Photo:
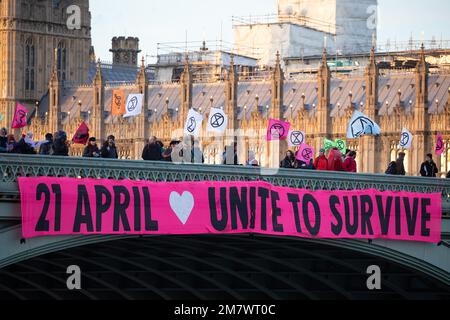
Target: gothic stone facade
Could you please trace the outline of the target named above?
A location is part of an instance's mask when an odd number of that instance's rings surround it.
[[[60,81],[82,83],[87,79],[89,64],[89,51],[91,47],[91,15],[89,11],[89,0],[0,0],[0,113],[6,115],[4,122],[0,124],[6,126],[6,123],[11,123],[13,110],[16,102],[20,102],[31,108],[49,91],[48,84],[51,77],[54,60],[54,53],[56,49],[57,61],[57,70]],[[67,21],[71,14],[67,14],[66,9],[71,5],[77,5],[81,11],[81,29],[71,30],[67,27]]]
[[[330,73],[325,52],[317,76],[300,80],[286,80],[278,59],[268,79],[240,80],[232,63],[224,81],[211,83],[193,83],[190,66],[187,61],[180,82],[164,84],[149,83],[143,64],[134,84],[114,86],[103,79],[100,64],[92,85],[70,88],[60,85],[56,75],[50,82],[49,97],[32,123],[31,130],[41,137],[47,132],[63,129],[72,135],[83,120],[90,125],[92,135],[102,140],[111,133],[117,137],[122,158],[139,159],[146,140],[153,134],[168,144],[172,138],[180,138],[183,134],[183,128],[189,108],[194,108],[207,118],[210,107],[223,107],[230,119],[226,138],[219,138],[207,133],[205,124],[200,141],[207,163],[219,165],[224,147],[234,141],[235,132],[239,132],[240,161],[244,163],[248,150],[254,151],[263,166],[275,167],[287,148],[286,144],[268,144],[265,139],[269,118],[285,119],[291,123],[293,128],[305,131],[307,135],[307,142],[318,150],[323,144],[323,138],[345,138],[348,123],[355,109],[359,109],[379,123],[382,129],[382,135],[378,137],[366,136],[360,139],[348,141],[349,148],[358,151],[359,172],[382,173],[389,162],[396,159],[402,127],[408,128],[415,136],[412,150],[406,150],[406,169],[410,175],[418,175],[418,169],[426,154],[434,150],[437,132],[444,134],[446,153],[436,161],[443,174],[450,169],[450,75],[442,70],[438,73],[430,73],[425,60],[425,51],[422,50],[417,68],[408,73],[394,73],[381,76],[372,50],[369,64],[363,76],[352,75],[343,77]],[[112,91],[119,88],[128,93],[143,93],[145,97],[145,110],[139,117],[128,119],[110,115]],[[72,146],[73,155],[81,155],[82,146]]]

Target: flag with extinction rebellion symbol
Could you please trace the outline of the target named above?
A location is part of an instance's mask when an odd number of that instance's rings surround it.
[[[314,148],[306,144],[303,144],[297,154],[296,158],[297,160],[305,162],[307,164],[308,164],[312,161],[310,160],[314,160],[315,155],[315,151]]]
[[[18,103],[16,103],[16,108],[12,124],[12,128],[15,129],[19,129],[23,128],[27,126],[27,122],[28,110],[22,105]]]
[[[208,122],[207,129],[208,132],[223,133],[227,129],[228,123],[228,118],[224,111],[221,109],[211,108]]]
[[[437,156],[441,156],[444,152],[445,151],[445,147],[443,137],[441,133],[438,133],[436,140],[436,154]]]
[[[188,115],[185,126],[185,128],[184,132],[186,136],[192,136],[197,137],[200,135],[202,126],[203,119],[203,115],[199,113],[193,109],[190,109]]]
[[[411,149],[413,141],[413,136],[411,132],[405,128],[403,128],[402,133],[400,138],[400,142],[398,147],[401,149]]]
[[[130,94],[127,99],[126,106],[125,105],[126,114],[122,117],[126,118],[131,117],[138,116],[142,113],[143,99],[144,98],[143,94]]]
[[[281,121],[280,120],[270,119],[267,134],[267,141],[277,141],[286,139],[288,136],[290,128],[290,123]]]

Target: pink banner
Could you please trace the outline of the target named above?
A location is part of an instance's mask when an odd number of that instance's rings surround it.
[[[336,191],[312,191],[280,187],[263,182],[201,182],[155,183],[151,182],[61,178],[45,178],[19,178],[23,228],[23,237],[71,235],[183,235],[206,234],[242,234],[253,233],[270,235],[336,239],[344,238],[363,239],[386,239],[438,243],[441,239],[441,194],[421,194],[402,192],[381,192],[374,190]]]
[[[12,124],[12,128],[15,129],[20,129],[27,126],[27,120],[28,110],[22,105],[18,103],[17,102]]]

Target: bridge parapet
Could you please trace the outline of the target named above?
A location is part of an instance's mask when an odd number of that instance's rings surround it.
[[[376,189],[380,191],[403,191],[423,193],[441,193],[443,209],[445,216],[442,227],[442,243],[437,245],[426,243],[407,243],[384,240],[365,241],[355,240],[314,240],[319,242],[372,254],[381,257],[388,257],[406,266],[414,268],[450,284],[449,274],[450,266],[450,181],[443,179],[428,179],[416,177],[405,177],[365,174],[354,174],[316,171],[290,170],[280,170],[274,175],[265,174],[260,168],[233,166],[201,165],[119,160],[71,158],[36,156],[0,155],[0,269],[9,265],[51,252],[89,244],[110,241],[124,237],[110,236],[49,237],[21,240],[21,231],[20,194],[16,178],[23,176],[35,177],[44,176],[81,178],[146,180],[160,182],[195,181],[265,181],[277,186],[282,186],[312,190],[357,190]]]

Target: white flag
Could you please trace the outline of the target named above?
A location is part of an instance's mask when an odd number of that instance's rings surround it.
[[[401,149],[409,149],[412,147],[413,137],[413,136],[410,131],[409,131],[405,128],[404,127],[401,135],[400,142],[398,147]]]
[[[207,127],[207,131],[210,132],[223,133],[227,129],[228,123],[228,118],[224,111],[221,109],[211,108]]]
[[[190,109],[188,115],[185,126],[185,135],[190,135],[196,137],[198,137],[200,133],[202,125],[203,119],[203,115],[197,112],[193,109]]]
[[[122,117],[126,118],[140,115],[142,113],[143,95],[144,94],[130,94],[127,99],[126,106],[126,114]]]
[[[359,111],[356,111],[351,119],[348,127],[347,136],[348,139],[355,139],[360,137],[364,135],[372,135],[376,136],[381,134],[381,129],[379,125]]]
[[[289,147],[299,147],[303,144],[305,143],[305,139],[306,137],[304,132],[300,131],[289,131],[288,138],[287,137]]]

